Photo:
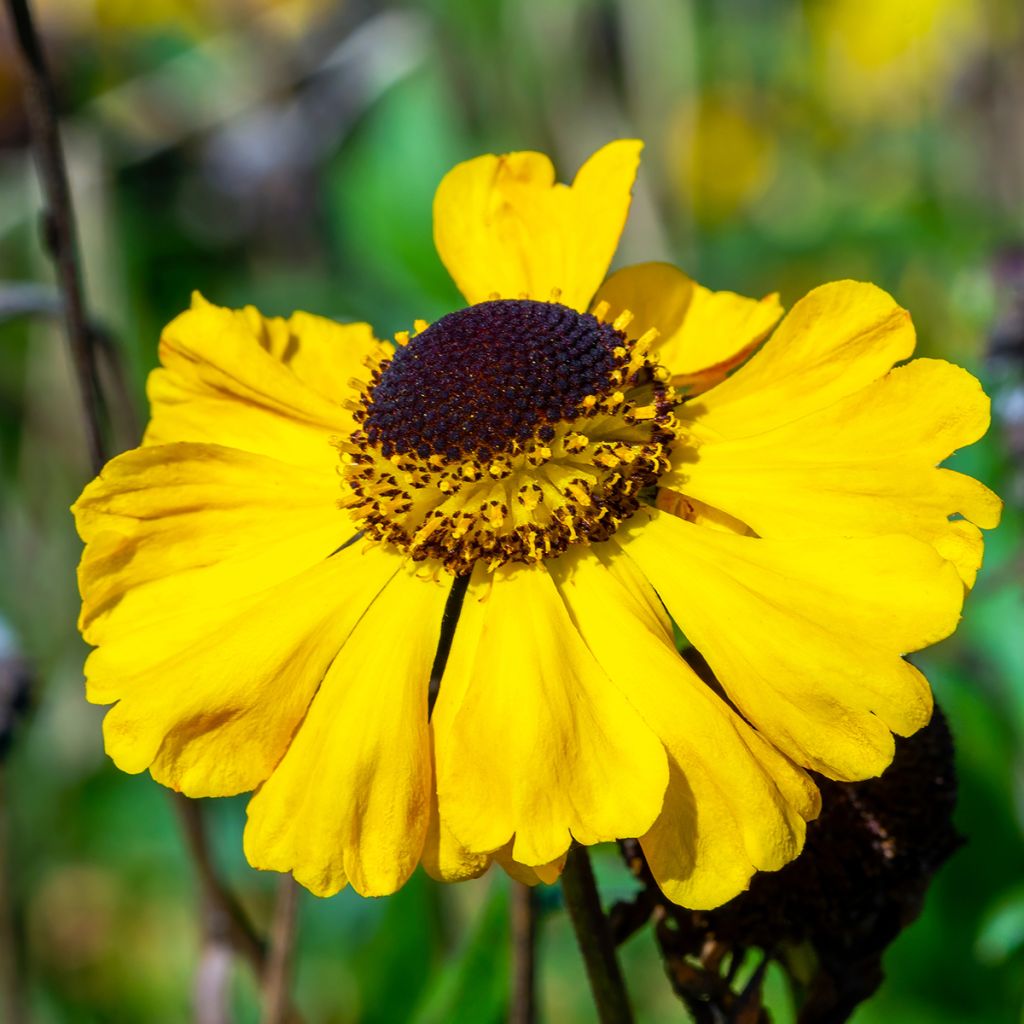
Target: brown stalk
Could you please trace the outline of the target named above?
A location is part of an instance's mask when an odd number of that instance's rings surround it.
[[[608,923],[602,908],[587,849],[575,844],[570,850],[561,879],[563,896],[584,961],[599,1020],[603,1024],[632,1024],[633,1015]]]
[[[63,152],[59,135],[55,95],[42,48],[27,0],[6,0],[18,48],[24,81],[25,107],[45,206],[43,216],[43,240],[54,266],[62,302],[65,323],[83,408],[86,439],[93,472],[98,473],[105,461],[102,425],[102,406],[94,342],[87,320],[76,251],[75,223]]]
[[[532,887],[513,881],[510,908],[512,952],[512,996],[508,1024],[536,1024],[536,1000],[535,987],[536,965],[536,904]]]
[[[279,882],[274,918],[271,928],[265,968],[263,974],[264,1003],[261,1024],[296,1024],[298,1019],[291,1005],[290,996],[300,890],[291,875],[283,875]]]
[[[26,111],[44,200],[44,242],[54,265],[75,374],[83,404],[86,439],[92,468],[98,474],[107,458],[103,433],[103,403],[97,364],[96,332],[90,329],[82,289],[77,254],[74,212],[59,133],[55,94],[28,0],[6,0],[22,65]],[[264,975],[265,949],[249,920],[217,874],[212,861],[199,805],[181,794],[173,796],[202,892],[204,949],[197,980],[197,1019],[207,1024],[219,1022],[227,1014],[226,987],[230,954],[245,958],[258,978]],[[297,1021],[286,995],[274,997],[286,1007],[286,1020]],[[283,952],[278,959],[288,960]]]

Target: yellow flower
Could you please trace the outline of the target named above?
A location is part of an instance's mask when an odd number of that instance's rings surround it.
[[[720,221],[734,216],[754,203],[772,183],[777,172],[779,146],[777,136],[763,117],[757,116],[757,101],[751,96],[723,92],[702,93],[697,102],[681,104],[670,128],[673,178],[683,200],[701,221]]]
[[[261,29],[288,36],[307,29],[328,9],[328,0],[147,0],[146,4],[127,0],[42,0],[38,6],[42,20],[65,31],[116,36],[165,31],[201,38],[237,24],[259,19]]]
[[[852,120],[898,123],[916,120],[942,100],[960,71],[976,57],[986,38],[986,9],[978,0],[831,0],[807,5],[812,59],[822,92],[834,111]]]
[[[927,723],[932,706],[927,682],[903,657],[952,633],[1000,503],[983,485],[935,464],[985,432],[989,405],[974,378],[948,363],[922,359],[892,370],[915,345],[909,316],[876,287],[849,282],[824,286],[803,299],[744,367],[727,376],[769,333],[782,313],[775,295],[759,301],[706,290],[666,264],[627,267],[602,283],[626,217],[641,144],[620,140],[595,153],[569,186],[556,184],[550,161],[536,152],[482,157],[459,165],[443,179],[434,202],[436,247],[470,305],[385,347],[365,324],[343,325],[299,312],[286,321],[215,307],[200,298],[165,329],[149,390],[153,413],[143,446],[113,460],[73,507],[86,547],[80,569],[89,700],[114,705],[103,723],[107,750],[118,766],[198,797],[252,791],[244,848],[253,866],[289,872],[315,893],[329,895],[348,883],[366,895],[399,888],[419,863],[446,881],[477,875],[495,860],[526,881],[555,880],[571,840],[586,844],[637,835],[665,893],[689,907],[713,907],[742,890],[755,870],[775,870],[798,854],[819,796],[804,767],[844,780],[874,776],[890,762],[894,739]],[[710,663],[728,700],[700,680],[675,651],[672,618]],[[455,624],[449,651],[437,653],[443,618]]]

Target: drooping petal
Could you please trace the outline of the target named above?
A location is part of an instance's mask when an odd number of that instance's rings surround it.
[[[362,895],[385,895],[398,889],[412,873],[423,851],[430,815],[432,770],[427,715],[428,685],[448,589],[407,569],[399,570],[359,621],[329,671],[280,764],[250,801],[244,843],[247,859],[256,868],[293,872],[295,879],[319,896],[332,895],[349,882]]]
[[[492,862],[491,854],[471,853],[457,840],[446,823],[440,820],[436,787],[433,780],[430,787],[430,816],[422,856],[423,869],[436,881],[453,882],[479,877],[486,871]],[[430,735],[433,748],[433,726]]]
[[[434,236],[439,255],[470,305],[494,296],[548,301],[553,298],[580,311],[585,310],[607,271],[626,220],[642,143],[632,140],[618,140],[600,149],[582,166],[571,186],[557,184],[550,158],[534,151],[482,156],[458,165],[443,178],[434,200]]]
[[[363,553],[353,545],[296,576],[256,595],[231,602],[228,613],[216,616],[183,614],[132,632],[121,632],[93,652],[86,664],[89,700],[105,703],[118,700],[103,722],[107,753],[123,771],[140,772],[148,767],[156,780],[192,796],[223,796],[251,790],[268,776],[283,754],[327,670],[363,612],[401,564],[401,557],[379,548]]]
[[[975,442],[989,425],[989,401],[975,378],[965,371],[941,360],[917,359],[828,406],[761,433],[727,439],[705,432],[699,415],[689,427],[693,449],[682,451],[672,473],[662,483],[725,510],[765,537],[850,536],[905,532],[940,547],[956,564],[967,584],[973,583],[981,558],[980,535],[948,520],[958,514],[980,527],[991,528],[998,523],[1001,502],[986,486],[962,474],[934,467],[957,449]]]
[[[878,775],[892,759],[892,732],[909,735],[929,720],[932,704],[927,681],[902,656],[944,638],[955,629],[965,591],[955,569],[929,545],[908,537],[766,539],[742,536],[697,526],[662,512],[653,512],[646,523],[637,522],[615,537],[653,583],[683,632],[704,656],[737,707],[767,739],[794,761],[836,779],[851,780]]]
[[[802,850],[806,819],[817,815],[817,791],[810,779],[778,753],[773,751],[695,675],[679,655],[658,614],[633,591],[635,569],[615,547],[598,545],[589,552],[558,559],[553,573],[576,625],[601,666],[666,745],[670,762],[670,778],[663,811],[641,842],[661,889],[672,899],[694,909],[716,907],[744,889],[755,870],[777,870]]]
[[[490,577],[479,567],[469,586],[433,716],[436,740],[440,816],[464,846],[479,852],[496,851],[514,837],[512,858],[525,866],[547,865],[567,851],[571,836],[586,844],[643,833],[658,815],[667,779],[666,757],[661,743],[596,663],[572,623],[545,566],[500,568]]]
[[[626,267],[611,275],[598,292],[596,301],[608,301],[611,317],[627,309],[635,315],[629,329],[631,335],[638,336],[653,327],[660,333],[651,350],[671,374],[673,383],[693,393],[704,390],[721,380],[764,339],[783,313],[776,293],[757,301],[728,291],[714,292],[700,285],[670,264],[653,262]]]
[[[458,841],[444,823],[439,820],[437,809],[436,790],[431,790],[432,807],[422,855],[422,865],[429,876],[437,881],[450,882],[462,881],[479,877],[490,867],[493,855],[471,853]]]
[[[916,340],[909,314],[887,294],[873,285],[846,280],[820,286],[798,302],[759,351],[728,379],[681,408],[680,417],[684,425],[699,423],[702,435],[734,439],[762,433],[825,408],[884,375],[894,363],[910,356]]]
[[[365,379],[370,374],[362,361],[379,349],[367,324],[341,324],[300,312],[288,320],[264,318],[255,309],[233,310],[215,306],[196,295],[191,308],[167,325],[160,340],[161,367],[151,373],[147,390],[153,413],[143,443],[160,444],[181,441],[209,442],[272,456],[283,461],[332,472],[337,465],[337,452],[330,444],[331,435],[349,434],[355,426],[343,402],[355,393],[349,378]]]
[[[768,334],[782,316],[783,310],[776,292],[756,300],[728,291],[712,291],[695,283],[693,296],[687,315],[679,331],[666,340],[661,355],[663,362],[673,374],[673,382],[680,386],[686,386],[691,393],[704,390],[724,377],[747,357]]]
[[[529,866],[521,864],[514,860],[512,854],[513,841],[494,853],[494,859],[513,880],[528,886],[535,886],[541,883],[551,885],[558,881],[564,868],[567,856],[565,852],[549,864]]]
[[[79,532],[86,545],[79,568],[82,610],[79,624],[87,643],[100,644],[154,627],[151,653],[170,652],[186,638],[166,623],[186,617],[194,621],[199,632],[207,631],[219,615],[232,615],[234,602],[283,582],[326,558],[356,533],[350,518],[338,508],[338,476],[289,465],[267,457],[214,445],[182,444],[138,448],[112,460],[72,506]]]
[[[978,571],[982,564],[984,553],[984,538],[979,528],[965,520],[954,520],[949,522],[945,532],[934,538],[933,544],[940,554],[954,565],[968,589],[973,588]]]

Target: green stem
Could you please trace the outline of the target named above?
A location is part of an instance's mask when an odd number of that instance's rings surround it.
[[[601,1024],[631,1024],[633,1016],[621,971],[597,889],[587,849],[575,844],[570,850],[561,879],[564,899],[584,962],[598,1015]]]

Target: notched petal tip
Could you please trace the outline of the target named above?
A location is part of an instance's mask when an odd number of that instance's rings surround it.
[[[619,140],[602,147],[585,162],[570,185],[557,184],[550,159],[534,152],[487,155],[459,164],[443,177],[434,199],[434,238],[440,258],[471,305],[496,296],[547,301],[556,293],[561,303],[581,311],[586,309],[609,266],[627,217],[642,144],[637,140]]]

